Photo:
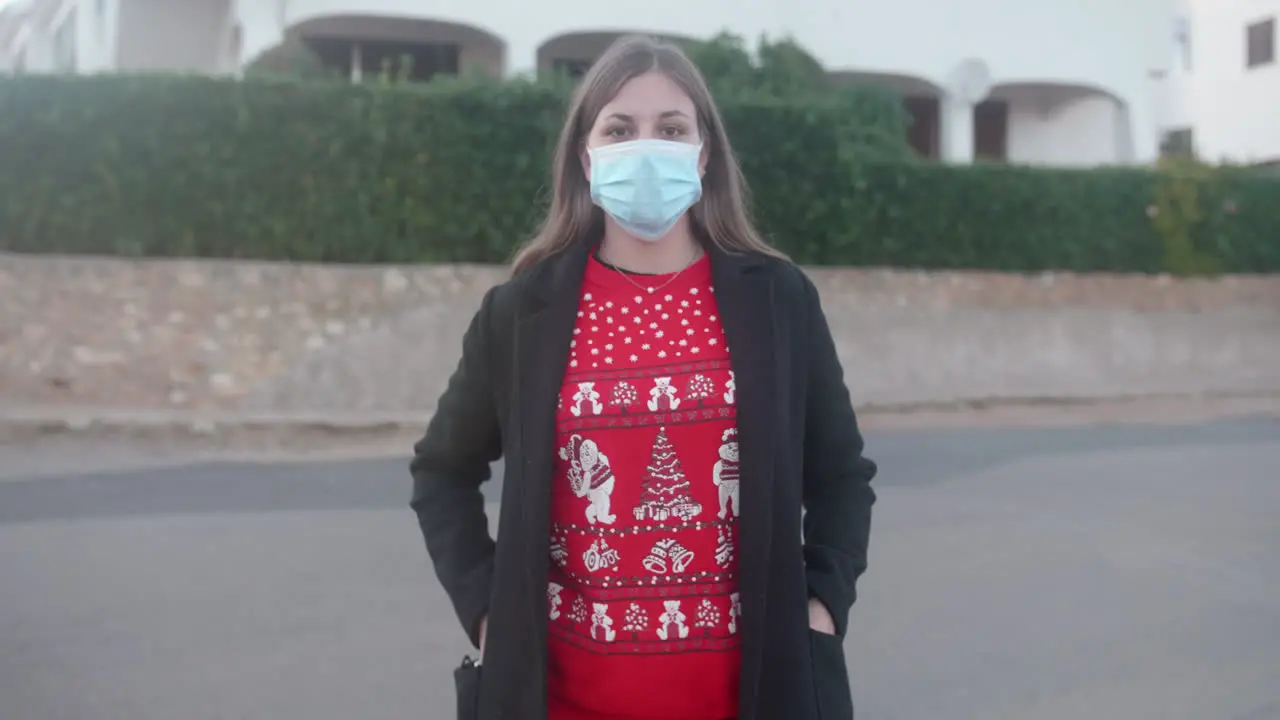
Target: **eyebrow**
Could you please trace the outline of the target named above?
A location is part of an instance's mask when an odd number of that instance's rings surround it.
[[[674,117],[679,117],[690,118],[687,114],[680,110],[669,110],[659,114],[659,119],[668,119]],[[627,122],[631,122],[635,119],[630,115],[622,113],[611,113],[608,118],[621,120]]]

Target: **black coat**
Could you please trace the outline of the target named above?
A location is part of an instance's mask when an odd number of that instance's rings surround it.
[[[756,720],[850,720],[853,711],[842,644],[858,578],[865,568],[876,465],[862,455],[863,443],[816,288],[797,266],[765,256],[729,254],[711,250],[714,288],[735,374],[741,459],[740,576],[742,658],[740,718]],[[482,617],[488,619],[478,716],[484,720],[540,720],[546,717],[547,586],[549,563],[549,503],[554,462],[556,398],[565,372],[588,250],[577,247],[546,260],[487,293],[464,338],[462,358],[421,441],[415,445],[413,505],[438,576],[474,645]],[[490,465],[501,456],[507,458],[497,543],[490,536],[479,485],[490,477]],[[808,630],[807,600],[815,596],[831,611],[840,638]]]

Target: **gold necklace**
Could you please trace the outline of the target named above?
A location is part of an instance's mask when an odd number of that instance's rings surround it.
[[[686,265],[676,272],[666,281],[657,287],[649,286],[644,286],[638,283],[632,278],[630,274],[611,264],[607,265],[639,290],[645,291],[649,294],[653,294],[669,285],[673,282],[686,270],[698,261],[699,257],[696,247],[693,256],[693,258]]]

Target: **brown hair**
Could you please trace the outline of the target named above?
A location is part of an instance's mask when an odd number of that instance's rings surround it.
[[[589,183],[581,166],[579,152],[599,113],[632,78],[651,72],[660,72],[675,81],[690,98],[696,109],[700,136],[708,153],[702,197],[690,210],[694,234],[724,251],[738,253],[757,253],[784,259],[785,255],[767,243],[751,222],[747,185],[729,143],[722,119],[702,76],[690,59],[677,46],[645,37],[619,38],[595,63],[576,88],[558,143],[551,168],[553,194],[549,211],[538,232],[517,252],[512,271],[517,274],[544,259],[580,243],[589,242],[603,233],[603,212],[591,201]]]

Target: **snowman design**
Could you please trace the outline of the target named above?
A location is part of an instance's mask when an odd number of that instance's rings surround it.
[[[573,404],[570,408],[570,412],[576,417],[584,415],[599,415],[603,410],[603,405],[600,401],[600,393],[594,389],[595,382],[578,382],[578,390],[573,397]]]
[[[610,513],[610,502],[615,480],[608,457],[600,451],[595,442],[574,433],[567,444],[559,450],[559,458],[570,463],[568,475],[572,492],[577,498],[586,498],[589,503],[585,511],[585,516],[589,523],[613,524],[617,517]]]
[[[681,600],[668,600],[663,602],[665,610],[659,617],[659,625],[656,631],[660,639],[664,640],[687,639],[690,629],[685,623],[687,616],[680,610]]]
[[[671,377],[660,377],[654,379],[655,385],[650,391],[651,398],[647,404],[649,410],[653,412],[676,410],[680,406],[680,401],[677,396],[677,389],[671,383]]]
[[[729,428],[722,436],[722,444],[719,449],[720,458],[713,467],[713,484],[719,488],[719,501],[720,509],[718,515],[721,519],[726,519],[731,513],[734,518],[740,515],[739,498],[739,453],[736,428]]]
[[[731,405],[735,403],[736,388],[736,384],[733,371],[728,372],[729,377],[725,384],[726,391],[723,396],[726,404]]]
[[[608,642],[612,642],[616,636],[616,632],[612,627],[614,623],[613,619],[608,616],[606,604],[592,603],[593,613],[591,617],[591,624],[590,634],[593,640]]]
[[[741,616],[741,612],[740,597],[739,593],[732,593],[730,597],[731,603],[729,614],[728,630],[732,634],[737,633],[737,621]]]

